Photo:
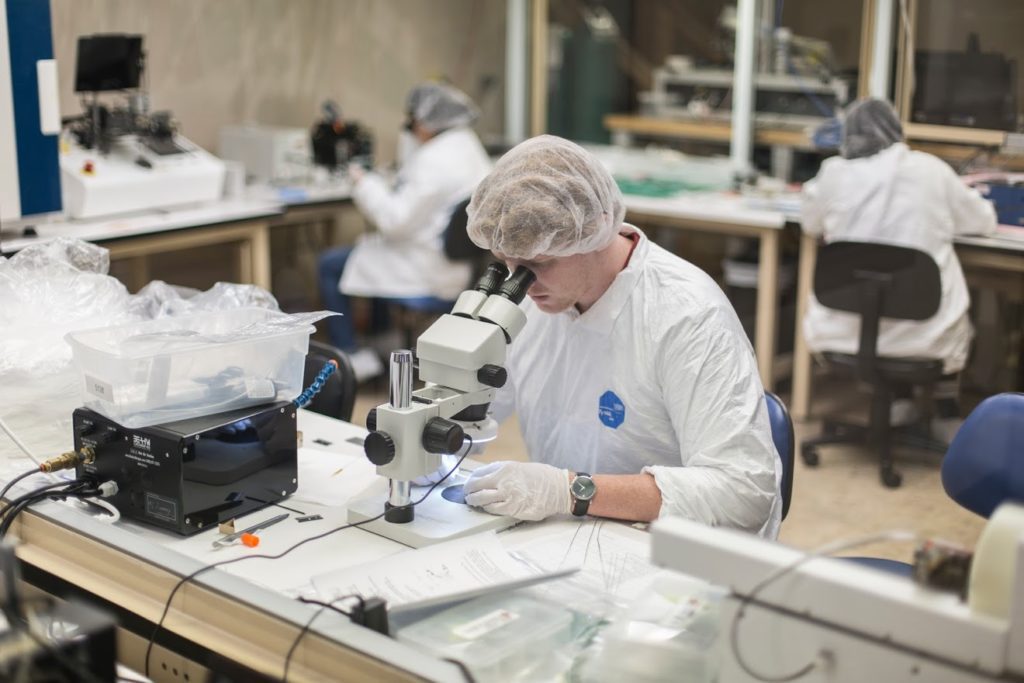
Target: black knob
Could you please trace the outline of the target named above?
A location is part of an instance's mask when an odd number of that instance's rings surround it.
[[[500,388],[504,386],[507,380],[507,373],[506,369],[500,366],[491,364],[485,364],[477,371],[477,378],[480,383],[495,388]]]
[[[373,408],[368,412],[366,419],[366,428],[370,431],[376,431],[377,417],[377,409]]]
[[[383,466],[389,464],[394,458],[396,454],[396,447],[394,441],[387,433],[383,432],[373,431],[367,435],[364,441],[364,450],[371,463],[378,466]]]
[[[422,445],[427,452],[437,454],[453,454],[458,452],[464,439],[464,433],[462,428],[458,423],[442,418],[431,418],[425,426],[422,438]]]

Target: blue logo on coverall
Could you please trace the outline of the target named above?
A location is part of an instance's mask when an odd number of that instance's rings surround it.
[[[617,428],[624,422],[625,414],[625,408],[621,399],[613,392],[609,390],[602,394],[599,400],[599,419],[605,425],[612,428]]]

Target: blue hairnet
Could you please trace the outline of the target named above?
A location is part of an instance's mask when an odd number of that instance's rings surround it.
[[[502,157],[491,172],[478,186],[467,209],[469,220],[467,231],[473,242],[482,248],[492,250],[506,257],[529,261],[539,255],[564,256],[595,251],[612,242],[624,218],[625,208],[620,190],[609,172],[596,157],[574,143],[556,136],[542,135],[519,144]]]
[[[467,94],[452,86],[438,83],[429,82],[415,86],[410,92],[407,99],[407,110],[414,120],[429,132],[436,133],[458,126],[469,126],[479,117],[479,111]]]
[[[885,100],[874,98],[866,98],[855,101],[845,111],[840,152],[844,158],[852,159],[871,156],[902,140],[903,136],[902,126],[892,105]]]

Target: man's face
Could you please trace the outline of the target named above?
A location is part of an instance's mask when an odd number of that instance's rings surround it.
[[[512,273],[519,266],[527,266],[536,276],[536,280],[526,292],[539,309],[547,313],[560,313],[580,303],[582,311],[589,307],[597,298],[592,291],[594,287],[593,277],[595,270],[592,261],[596,258],[594,253],[561,257],[539,256],[529,260],[520,260],[506,257],[495,251],[495,257],[504,262]]]

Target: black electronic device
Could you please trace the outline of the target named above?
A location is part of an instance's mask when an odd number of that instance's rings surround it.
[[[73,411],[74,448],[92,447],[97,455],[93,463],[77,467],[77,476],[90,475],[101,481],[114,480],[119,492],[109,500],[124,516],[187,535],[258,509],[293,494],[297,487],[297,446],[296,409],[290,401],[270,404],[141,428],[127,428],[85,407]]]
[[[323,118],[314,125],[311,132],[311,142],[314,164],[333,170],[354,163],[359,164],[368,169],[373,166],[373,141],[367,130],[354,121],[347,121],[342,118],[340,107],[332,100],[327,100],[322,104]]]
[[[83,36],[78,39],[77,48],[75,83],[75,93],[113,91],[139,88],[143,66],[142,35],[98,34],[89,36]]]
[[[116,622],[107,614],[81,602],[71,601],[37,609],[33,616],[33,633],[27,632],[27,625],[19,621],[0,627],[0,680],[33,683],[56,683],[78,681],[98,681],[112,683],[117,680]]]
[[[971,39],[966,52],[948,51],[916,50],[914,58],[914,90],[911,109],[911,120],[916,123],[1017,131],[1016,62],[999,53],[981,53],[976,39]]]

